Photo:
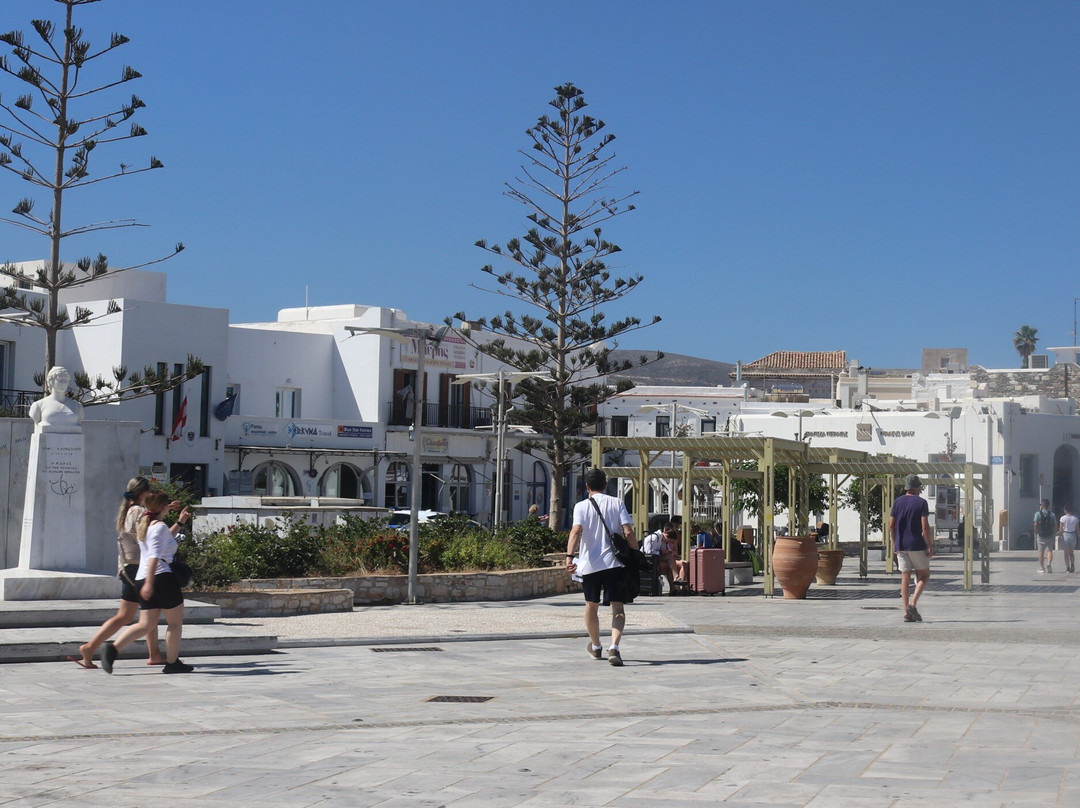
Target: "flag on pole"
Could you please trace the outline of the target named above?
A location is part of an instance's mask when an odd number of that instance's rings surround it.
[[[176,441],[180,440],[183,434],[183,430],[187,424],[187,417],[186,413],[187,403],[187,396],[185,395],[176,414],[171,435],[171,441]]]

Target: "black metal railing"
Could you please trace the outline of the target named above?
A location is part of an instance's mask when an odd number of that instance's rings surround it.
[[[0,394],[0,417],[27,417],[30,406],[33,402],[43,396],[42,391],[30,391],[1,389]]]
[[[471,429],[492,425],[492,416],[489,408],[430,403],[424,405],[422,425],[428,427]],[[411,403],[396,401],[388,404],[390,426],[410,426],[413,422],[413,408]]]

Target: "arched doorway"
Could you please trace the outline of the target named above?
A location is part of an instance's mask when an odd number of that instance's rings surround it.
[[[300,482],[294,470],[287,465],[271,460],[256,467],[252,474],[254,496],[286,497],[297,496],[301,488]]]
[[[1055,451],[1053,465],[1053,482],[1051,508],[1057,514],[1062,514],[1064,505],[1075,505],[1080,504],[1078,494],[1077,485],[1080,480],[1080,455],[1075,447],[1068,445],[1062,445]]]
[[[370,502],[372,497],[370,483],[366,476],[351,464],[339,463],[332,466],[325,471],[319,485],[319,496],[329,497],[359,499]]]

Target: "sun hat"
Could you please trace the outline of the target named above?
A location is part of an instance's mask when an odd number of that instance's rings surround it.
[[[910,474],[905,477],[905,482],[904,486],[907,491],[923,488],[923,483],[917,474]]]

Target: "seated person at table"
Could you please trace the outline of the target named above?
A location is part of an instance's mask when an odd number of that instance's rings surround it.
[[[684,569],[686,562],[679,561],[677,555],[678,529],[674,524],[669,522],[660,530],[650,533],[643,539],[642,550],[645,554],[657,557],[658,570],[664,575],[669,584],[669,588],[673,587],[674,580],[686,580]]]
[[[823,543],[828,541],[829,532],[830,528],[828,523],[823,522],[819,522],[815,530],[812,532],[817,542],[821,542]]]

